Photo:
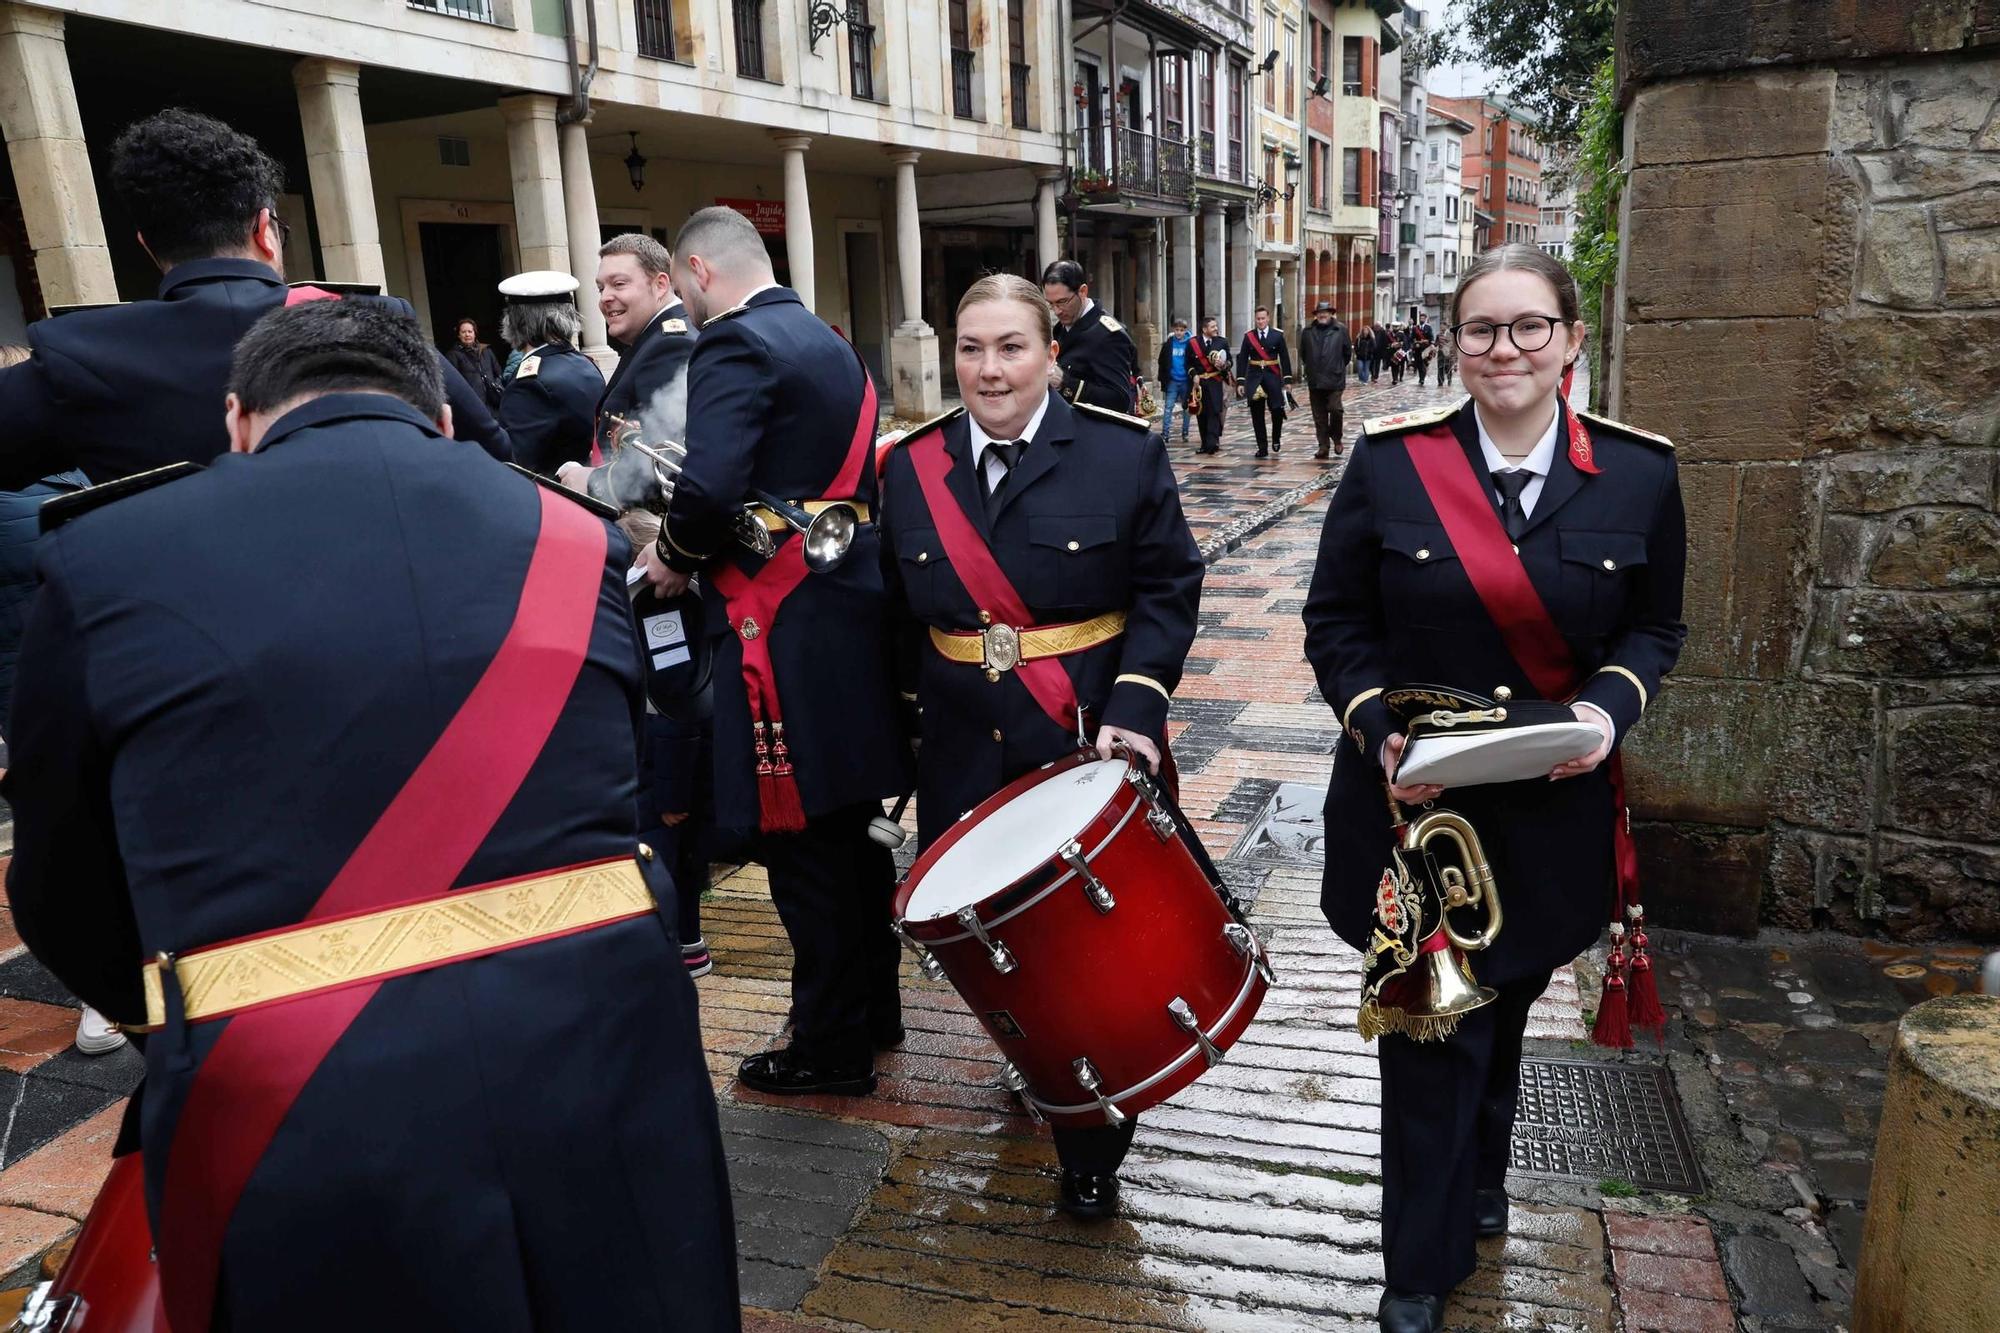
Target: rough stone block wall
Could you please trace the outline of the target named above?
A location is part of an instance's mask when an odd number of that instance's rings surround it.
[[[1629,754],[1649,907],[1662,919],[1696,928],[1746,932],[1763,925],[2000,938],[2000,315],[2000,3],[1949,0],[1843,28],[1854,7],[1800,0],[1756,6],[1627,1],[1619,23],[1628,158],[1612,411],[1676,439],[1689,520],[1688,646],[1678,671]]]

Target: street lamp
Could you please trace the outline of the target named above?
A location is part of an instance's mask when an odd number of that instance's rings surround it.
[[[1288,202],[1292,200],[1301,178],[1302,168],[1301,160],[1296,154],[1287,152],[1285,159],[1285,173],[1287,185],[1282,197]]]
[[[636,132],[629,132],[631,137],[631,146],[630,151],[623,161],[635,193],[643,193],[644,175],[648,160],[639,152],[636,142]]]

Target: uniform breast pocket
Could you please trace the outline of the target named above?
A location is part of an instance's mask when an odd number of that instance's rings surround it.
[[[952,568],[934,529],[911,529],[897,534],[898,568],[911,609],[919,619],[940,618],[949,606],[949,592],[953,585]]]
[[[1559,533],[1561,562],[1561,605],[1550,609],[1566,629],[1579,625],[1590,635],[1606,635],[1617,629],[1626,619],[1626,609],[1636,582],[1644,577],[1647,560],[1645,533],[1564,529]]]
[[[1115,518],[1109,515],[1032,515],[1028,525],[1032,587],[1023,590],[1036,607],[1063,607],[1096,611],[1122,608],[1127,592],[1127,572]]]
[[[1380,584],[1384,602],[1392,618],[1415,628],[1451,628],[1461,623],[1464,598],[1469,589],[1460,561],[1440,523],[1390,520],[1383,524]]]

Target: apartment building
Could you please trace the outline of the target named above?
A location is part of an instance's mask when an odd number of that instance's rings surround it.
[[[1575,215],[1575,193],[1576,187],[1574,154],[1551,151],[1543,163],[1542,192],[1538,213],[1536,244],[1547,253],[1565,261],[1571,257]]]
[[[1480,219],[1476,219],[1475,244],[1480,252],[1505,243],[1537,244],[1540,221],[1543,152],[1534,116],[1498,97],[1458,98],[1435,97],[1432,104],[1474,126],[1464,145],[1464,180],[1476,186]]]
[[[1463,206],[1462,154],[1465,137],[1473,130],[1469,123],[1432,105],[1425,118],[1419,198],[1416,202],[1422,254],[1418,304],[1423,316],[1439,326],[1451,293],[1455,291],[1460,264],[1461,213]]]
[[[851,336],[906,415],[934,411],[941,396],[938,335],[974,262],[1029,272],[1058,254],[1057,203],[1066,179],[1071,33],[1062,7],[1017,0],[400,0],[191,0],[138,6],[123,0],[0,4],[0,122],[9,150],[0,201],[0,338],[52,305],[150,297],[158,278],[99,178],[115,135],[128,121],[170,104],[208,111],[256,135],[288,171],[289,276],[374,283],[407,298],[441,338],[461,314],[496,332],[499,279],[525,267],[573,271],[589,290],[601,238],[628,229],[669,237],[694,209],[721,202],[742,209],[763,231],[780,279]],[[951,209],[975,201],[984,225],[956,236]],[[587,299],[585,342],[604,356],[604,327]]]
[[[1270,306],[1273,321],[1281,327],[1296,328],[1303,318],[1301,200],[1298,187],[1302,177],[1304,67],[1305,0],[1258,0],[1259,48],[1265,53],[1257,68],[1257,84],[1253,98],[1257,126],[1253,166],[1257,188],[1255,304]]]
[[[1385,52],[1394,53],[1401,38],[1383,13],[1397,8],[1355,0],[1309,0],[1307,19],[1307,118],[1305,128],[1305,311],[1327,300],[1350,328],[1375,319],[1376,269],[1383,219],[1384,118],[1397,115],[1396,98],[1384,100],[1382,72]]]

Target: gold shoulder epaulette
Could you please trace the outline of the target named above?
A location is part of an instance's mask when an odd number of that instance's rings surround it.
[[[1370,436],[1398,433],[1443,422],[1455,415],[1464,404],[1460,403],[1438,404],[1405,412],[1366,420],[1363,427],[1364,433]]]
[[[688,332],[686,321],[677,317],[663,320],[660,326],[660,331],[664,334],[684,334]]]
[[[1107,314],[1100,317],[1100,322],[1102,326],[1112,332],[1124,332],[1123,325]]]
[[[1072,404],[1075,409],[1125,425],[1147,431],[1152,430],[1152,424],[1149,420],[1094,404],[1080,402]]]
[[[539,485],[580,505],[596,515],[609,521],[616,521],[620,516],[620,511],[615,507],[596,498],[570,488],[554,479],[508,461],[505,466],[530,479]]]
[[[523,357],[516,371],[516,378],[532,378],[538,375],[540,359],[540,354]]]
[[[894,447],[900,447],[919,438],[935,428],[939,428],[964,414],[965,409],[962,405],[950,409],[937,416],[904,431],[894,442]]]
[[[202,466],[191,462],[181,461],[77,491],[52,497],[42,503],[39,512],[40,532],[47,533],[84,514],[113,502],[201,472]]]
[[[1592,425],[1620,432],[1635,439],[1661,447],[1671,451],[1675,447],[1668,438],[1585,410],[1572,409],[1577,417]]]

